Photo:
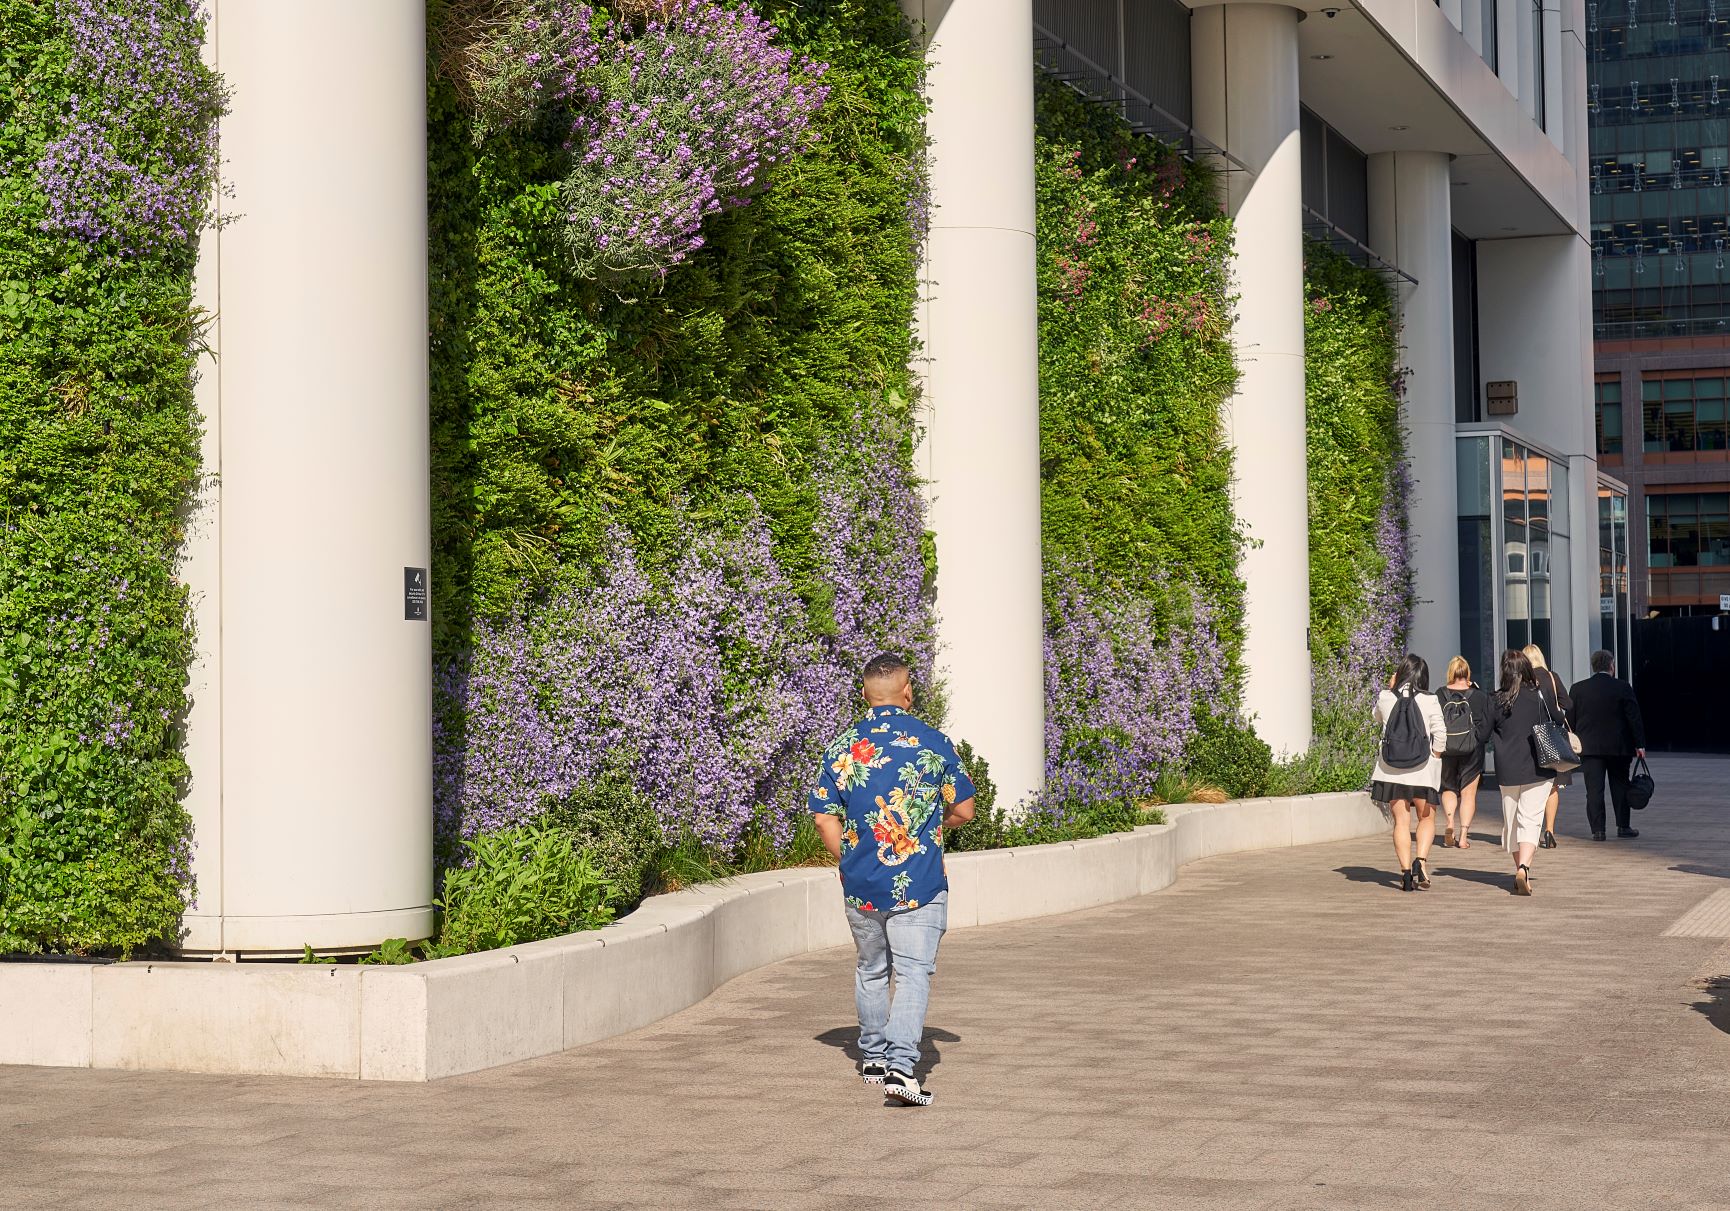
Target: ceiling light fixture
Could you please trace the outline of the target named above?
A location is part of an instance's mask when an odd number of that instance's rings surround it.
[[[1505,226],[1500,229],[1504,232],[1517,232],[1518,228],[1515,226]]]
[[[1323,61],[1331,59],[1333,56],[1327,53],[1310,54],[1310,59],[1317,61]]]
[[[1388,127],[1388,130],[1394,132],[1403,132],[1411,129],[1406,125],[1393,125]]]

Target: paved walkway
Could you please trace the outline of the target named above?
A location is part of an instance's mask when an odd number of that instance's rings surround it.
[[[1730,979],[1717,995],[1695,981],[1730,972],[1726,939],[1662,936],[1685,912],[1730,883],[1729,760],[1666,758],[1653,764],[1661,789],[1636,842],[1588,843],[1577,793],[1566,804],[1563,848],[1539,854],[1533,900],[1512,898],[1489,804],[1469,852],[1438,851],[1434,891],[1404,896],[1393,890],[1385,838],[1195,863],[1166,893],[1062,918],[959,932],[946,940],[929,1025],[936,1108],[887,1109],[851,1076],[849,952],[802,957],[739,979],[699,1006],[632,1036],[553,1057],[426,1086],[13,1068],[0,1070],[0,1205],[24,1207],[307,1207],[1124,1208],[1727,1208],[1730,1188]]]

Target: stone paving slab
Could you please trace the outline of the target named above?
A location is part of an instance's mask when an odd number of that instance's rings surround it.
[[[1730,1208],[1730,948],[1720,939],[1662,935],[1730,881],[1730,820],[1722,797],[1730,760],[1665,757],[1653,763],[1660,790],[1635,842],[1589,843],[1577,791],[1565,801],[1562,849],[1538,854],[1532,900],[1509,896],[1508,862],[1494,844],[1500,812],[1487,801],[1469,851],[1436,851],[1432,892],[1399,894],[1385,838],[1217,858],[1191,865],[1168,891],[1088,912],[964,931],[945,940],[926,1041],[936,1107],[890,1110],[851,1076],[850,954],[831,950],[747,974],[693,1008],[629,1037],[432,1085],[0,1067],[0,1207],[153,1208],[828,1208],[832,1207],[1281,1209]]]

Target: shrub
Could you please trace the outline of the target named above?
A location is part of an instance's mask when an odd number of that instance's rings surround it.
[[[1196,783],[1217,788],[1230,798],[1246,798],[1259,796],[1267,792],[1272,762],[1271,750],[1246,724],[1235,718],[1207,712],[1196,716],[1197,732],[1187,751],[1188,776]]]
[[[572,269],[561,190],[571,163],[558,122],[523,122],[476,141],[477,116],[445,77],[431,81],[430,165],[434,594],[440,852],[449,860],[457,838],[530,820],[598,776],[598,756],[626,737],[637,790],[653,800],[669,843],[694,832],[735,862],[758,821],[786,848],[803,807],[790,789],[851,710],[858,664],[881,649],[901,648],[931,686],[930,551],[913,463],[912,325],[923,158],[922,56],[893,0],[771,0],[751,6],[781,29],[775,42],[800,61],[827,62],[828,98],[811,119],[820,139],[759,177],[752,205],[707,217],[700,247],[647,296],[628,303]],[[595,636],[615,658],[588,689],[569,677]],[[447,30],[450,4],[434,0],[432,28]]]
[[[618,911],[629,911],[643,896],[645,885],[665,844],[653,803],[635,788],[628,766],[616,759],[606,765],[596,777],[578,785],[566,799],[549,810],[547,818],[552,825],[569,835],[578,851],[588,858],[609,887],[609,903]]]
[[[201,62],[204,23],[195,5],[179,0],[0,0],[0,477],[0,949],[128,953],[138,947],[179,940],[181,916],[192,896],[190,822],[180,803],[189,772],[181,750],[192,636],[186,591],[175,576],[184,524],[199,474],[199,427],[192,387],[201,330],[191,291],[198,233],[215,183],[215,121],[224,104],[220,79]]]
[[[803,151],[814,135],[810,120],[829,92],[817,82],[828,69],[772,44],[776,30],[747,7],[726,8],[711,0],[679,0],[638,27],[565,0],[527,2],[474,59],[482,75],[475,92],[489,127],[522,122],[551,104],[566,111],[571,162],[561,188],[568,242],[578,274],[618,279],[659,278],[705,244],[701,227],[706,217],[745,205],[769,172]]]
[[[447,956],[497,948],[603,926],[614,916],[607,902],[614,890],[570,832],[542,819],[529,824],[496,830],[463,843],[469,863],[446,870],[440,901],[441,926],[437,945],[427,949],[430,955]]]
[[[1281,781],[1299,793],[1364,789],[1370,781],[1377,735],[1372,716],[1375,695],[1404,649],[1414,598],[1407,516],[1411,488],[1400,416],[1401,380],[1393,299],[1376,274],[1313,241],[1306,246],[1306,377],[1310,518],[1313,738],[1310,752],[1284,770]]]
[[[1218,210],[1207,174],[1049,76],[1041,75],[1036,92],[1042,491],[1046,624],[1047,795],[1064,821],[1099,804],[1129,804],[1151,796],[1161,775],[1179,767],[1198,712],[1233,710],[1238,696],[1242,590],[1235,571],[1242,538],[1230,504],[1231,461],[1221,414],[1237,378],[1229,335],[1231,226]]]

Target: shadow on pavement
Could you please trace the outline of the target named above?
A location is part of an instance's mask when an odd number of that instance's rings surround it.
[[[1690,1008],[1703,1016],[1715,1027],[1724,1033],[1730,1033],[1730,976],[1718,976],[1697,981],[1697,987],[1707,994],[1707,999],[1694,1002]]]
[[[1369,883],[1396,889],[1402,885],[1398,872],[1362,866],[1343,866],[1335,869],[1335,873],[1342,875],[1348,880],[1357,883]]]
[[[1511,893],[1513,885],[1512,871],[1482,871],[1465,868],[1445,866],[1435,866],[1433,870],[1433,879],[1443,878],[1472,882],[1491,887]],[[1534,873],[1534,885],[1537,880]]]
[[[926,1027],[921,1038],[921,1057],[913,1075],[924,1081],[941,1062],[941,1054],[937,1043],[956,1043],[962,1041],[960,1036],[940,1028]],[[857,1043],[859,1032],[857,1026],[833,1028],[815,1036],[815,1041],[831,1047],[842,1049],[847,1057],[856,1064],[864,1060]]]

